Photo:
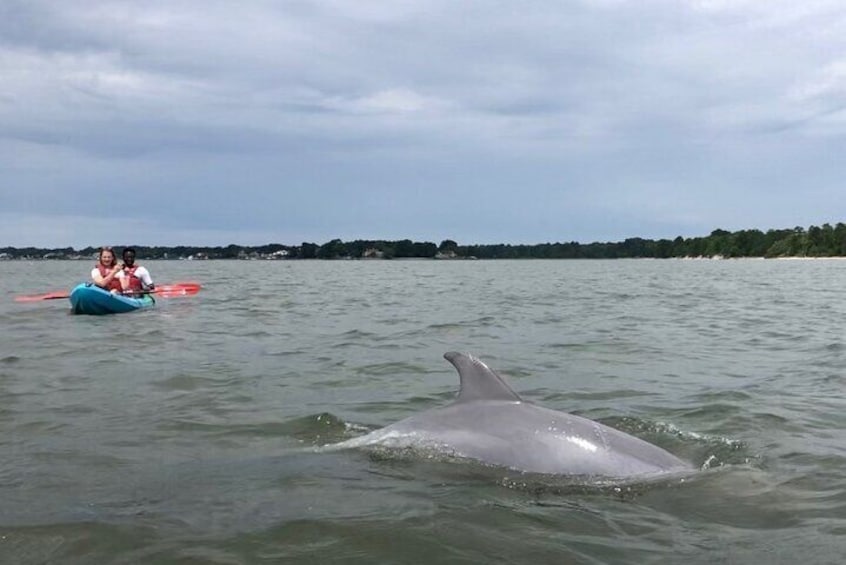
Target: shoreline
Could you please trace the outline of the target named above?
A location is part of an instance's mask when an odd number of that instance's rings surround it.
[[[846,260],[846,256],[791,256],[769,257],[756,256],[734,257],[717,256],[647,257],[618,257],[594,258],[580,257],[568,258],[526,257],[493,257],[481,258],[473,256],[439,257],[399,257],[393,258],[355,257],[343,256],[331,258],[295,258],[263,257],[233,258],[156,257],[140,258],[147,261],[300,261],[435,261],[442,262],[465,261],[501,261],[505,260],[518,261],[621,261],[639,260],[660,261],[672,260],[685,261],[738,261],[742,260],[759,261],[809,261],[832,260]],[[81,262],[86,261],[96,261],[96,257],[6,257],[0,258],[0,263],[24,261],[36,262],[55,261]]]

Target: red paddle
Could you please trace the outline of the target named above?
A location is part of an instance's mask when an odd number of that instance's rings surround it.
[[[154,294],[163,297],[171,297],[196,295],[202,287],[201,283],[193,282],[178,282],[171,284],[159,285],[155,289],[131,294]],[[70,292],[64,292],[58,291],[36,295],[23,295],[15,297],[15,301],[20,302],[34,302],[44,300],[65,299],[70,296]]]
[[[149,294],[154,294],[159,297],[172,297],[196,295],[202,287],[199,283],[172,283],[174,284],[156,286],[154,290],[145,290],[134,292],[128,291],[123,295],[134,296]]]

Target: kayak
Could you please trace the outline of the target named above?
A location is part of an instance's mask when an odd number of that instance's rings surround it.
[[[112,293],[91,283],[83,283],[75,287],[71,292],[69,297],[72,313],[81,314],[98,315],[129,312],[153,306],[156,302],[152,295],[148,294],[137,297],[131,297]]]

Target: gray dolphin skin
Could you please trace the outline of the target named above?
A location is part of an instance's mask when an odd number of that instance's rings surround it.
[[[449,352],[443,356],[457,369],[460,379],[460,389],[457,399],[450,405],[425,411],[361,437],[344,442],[334,447],[357,447],[378,446],[434,449],[452,456],[474,459],[484,463],[534,473],[632,479],[636,477],[691,470],[692,466],[655,445],[589,419],[545,408],[523,400],[510,387],[503,378],[477,358],[469,354]]]

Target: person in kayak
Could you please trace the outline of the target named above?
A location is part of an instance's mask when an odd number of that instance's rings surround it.
[[[149,273],[145,267],[135,264],[136,250],[131,247],[127,247],[122,251],[123,265],[123,275],[120,280],[124,294],[137,294],[152,290],[156,287],[155,286]]]
[[[123,276],[123,266],[117,263],[117,259],[111,247],[104,246],[100,249],[98,257],[98,262],[95,267],[91,272],[91,276],[95,285],[111,292],[117,293],[121,292],[123,288],[121,280]]]

